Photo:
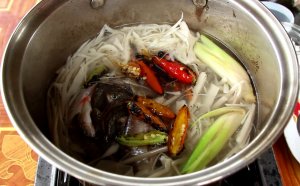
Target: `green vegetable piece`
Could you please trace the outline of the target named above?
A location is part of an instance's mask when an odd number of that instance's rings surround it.
[[[89,73],[85,82],[86,86],[91,80],[93,80],[94,77],[99,76],[101,76],[104,72],[105,74],[106,69],[107,69],[105,65],[100,65],[94,69]]]
[[[123,136],[117,137],[117,141],[122,145],[133,147],[139,146],[152,145],[163,144],[167,142],[168,136],[166,133],[156,130],[154,130],[146,133],[142,133],[132,136]]]
[[[199,141],[187,162],[184,165],[181,171],[183,173],[189,173],[200,170],[204,168],[214,159],[231,137],[238,128],[240,126],[241,122],[245,115],[245,111],[232,111],[234,112],[229,112],[222,115],[216,119],[216,120],[208,129],[199,140]],[[214,110],[210,112],[215,112]]]
[[[243,109],[239,107],[221,107],[223,108],[219,108],[211,111],[205,114],[204,114],[197,119],[197,120],[193,122],[191,126],[193,126],[199,122],[200,120],[205,119],[210,117],[214,117],[222,115],[229,112],[244,112],[244,109]]]
[[[220,76],[228,80],[228,83],[232,86],[241,86],[242,88],[241,93],[242,91],[242,98],[249,103],[255,103],[256,101],[250,79],[246,71],[237,61],[204,35],[200,35],[200,40],[196,42],[194,47],[194,51],[196,55],[202,62],[206,64]]]

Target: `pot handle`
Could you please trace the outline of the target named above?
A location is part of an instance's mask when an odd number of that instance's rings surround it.
[[[105,1],[103,0],[91,0],[90,3],[90,4],[93,9],[97,9],[103,6]]]
[[[202,8],[206,6],[208,2],[208,0],[193,0],[193,4],[198,8]]]

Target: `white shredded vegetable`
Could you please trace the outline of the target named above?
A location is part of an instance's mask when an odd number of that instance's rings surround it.
[[[241,123],[243,124],[241,129],[239,133],[236,138],[237,143],[243,146],[246,144],[248,138],[251,131],[252,125],[253,127],[253,122],[254,118],[256,105],[255,104],[251,104],[250,108],[247,114],[245,120]]]
[[[193,95],[192,99],[189,104],[192,105],[194,105],[197,100],[198,96],[199,96],[199,94],[204,86],[205,83],[207,79],[207,74],[204,72],[200,73],[200,74],[197,80],[196,84],[193,89]]]
[[[195,122],[195,126],[187,128],[187,135],[185,141],[185,147],[183,151],[184,156],[176,158],[172,158],[167,155],[168,147],[164,146],[158,148],[135,156],[123,158],[119,163],[129,165],[148,159],[152,164],[152,170],[143,169],[136,172],[134,176],[144,176],[155,177],[175,175],[180,175],[180,168],[192,153],[199,140],[209,127],[218,118],[214,117],[204,119],[198,122],[198,118],[209,111],[223,107],[229,108],[230,107],[243,108],[247,113],[240,125],[239,130],[234,134],[235,138],[229,146],[233,146],[225,155],[219,158],[224,160],[234,154],[247,145],[250,139],[250,134],[254,124],[256,105],[247,103],[242,96],[242,92],[243,82],[233,85],[228,83],[227,79],[221,77],[208,66],[200,61],[196,56],[194,50],[194,44],[199,38],[201,34],[191,32],[187,24],[183,19],[183,14],[180,18],[174,25],[143,24],[132,26],[126,26],[116,29],[105,24],[96,37],[83,43],[73,55],[68,57],[66,64],[57,71],[57,78],[51,85],[47,94],[48,116],[54,143],[59,147],[63,149],[68,148],[69,140],[62,137],[68,134],[67,127],[72,126],[72,119],[83,110],[81,104],[84,97],[89,96],[94,89],[94,85],[84,90],[83,85],[89,78],[88,74],[101,65],[104,65],[112,75],[101,79],[104,82],[113,82],[121,78],[117,73],[119,71],[116,66],[126,65],[132,58],[134,52],[141,54],[147,53],[153,55],[163,50],[168,56],[169,60],[177,60],[188,66],[194,71],[197,76],[196,82],[184,91],[172,90],[166,90],[163,95],[157,96],[153,98],[157,102],[170,107],[176,114],[183,105],[188,105],[190,114],[190,124]],[[138,93],[142,96],[147,95],[143,92],[149,92],[149,87],[134,80],[123,78],[120,84],[125,83],[130,84],[134,96]],[[119,144],[113,143],[99,159],[108,157],[116,153],[120,148]],[[90,119],[91,108],[86,112],[86,120]],[[97,131],[93,131],[92,138]],[[86,105],[90,106],[90,102]]]

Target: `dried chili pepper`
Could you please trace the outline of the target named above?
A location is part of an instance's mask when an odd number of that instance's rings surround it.
[[[123,65],[125,64],[120,64],[121,68],[121,71],[128,76],[134,78],[139,78],[141,75],[141,69],[139,65],[137,63],[133,62],[128,62],[130,63]]]
[[[168,142],[168,150],[170,155],[172,156],[176,156],[183,148],[184,143],[186,136],[186,132],[188,127],[189,115],[189,111],[187,106],[185,105],[181,107],[178,113],[174,123],[169,133]]]
[[[151,88],[156,92],[159,94],[163,94],[163,89],[154,73],[151,69],[151,68],[146,65],[143,61],[139,61],[136,63],[138,63],[141,69],[142,75],[146,77],[146,81]]]
[[[145,98],[147,97],[138,96],[137,99],[137,101],[141,103],[146,107],[150,109],[153,113],[159,116],[167,118],[172,119],[176,117],[175,113],[168,107],[157,102],[151,99]]]
[[[140,102],[136,102],[130,101],[129,103],[128,101],[127,107],[130,113],[131,113],[136,116],[140,119],[145,121],[145,122],[150,124],[156,129],[163,131],[167,131],[167,127],[163,121],[157,116],[155,115],[149,110],[141,103]]]
[[[169,61],[163,58],[159,58],[158,56],[154,56],[152,59],[153,62],[164,70],[170,77],[174,78],[183,83],[187,84],[191,84],[195,83],[196,79],[196,75],[195,74],[190,68],[183,64],[177,61]]]

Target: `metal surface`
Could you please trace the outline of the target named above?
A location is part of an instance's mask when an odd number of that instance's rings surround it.
[[[44,160],[45,159],[39,158],[38,162],[38,166],[35,179],[35,186],[54,186],[56,182],[56,177],[57,169],[53,166]]]
[[[268,149],[267,151],[260,156],[257,160],[236,173],[212,184],[209,186],[239,186],[247,184],[248,185],[262,186],[273,185],[280,186],[282,185],[279,174],[277,168],[276,163],[272,149]],[[82,182],[71,176],[61,171],[45,161],[40,157],[38,164],[37,173],[36,175],[35,186],[81,186],[86,185],[84,186],[92,185],[86,182]]]
[[[150,1],[134,0],[110,0],[105,2],[104,6],[97,9],[92,9],[88,0],[44,0],[35,7],[22,21],[11,38],[2,63],[1,91],[5,106],[12,123],[23,138],[35,151],[47,161],[62,170],[83,180],[93,183],[120,185],[132,185],[136,183],[150,185],[189,185],[194,183],[205,184],[213,182],[237,171],[254,160],[278,138],[290,117],[298,94],[298,69],[296,56],[292,45],[285,31],[275,18],[259,1],[217,0],[210,0],[204,10],[196,7],[192,1],[179,1],[173,4],[171,0],[154,0]],[[175,22],[180,18],[181,12],[191,29],[209,33],[224,43],[241,59],[251,75],[255,86],[258,98],[258,118],[254,135],[250,144],[239,153],[228,160],[206,169],[192,174],[163,178],[143,178],[122,176],[102,171],[86,165],[69,156],[51,143],[46,114],[46,93],[49,85],[55,76],[55,71],[64,64],[68,56],[74,52],[83,42],[97,34],[105,22],[112,26],[123,25],[129,23],[152,23]]]
[[[300,27],[298,22],[298,24],[294,24],[286,22],[281,23],[287,32],[294,46],[295,50],[298,60],[298,64],[299,66],[300,54]],[[299,136],[300,134],[300,117],[299,113],[296,113],[297,117],[297,129]],[[298,95],[298,103],[300,99],[300,98]],[[295,109],[297,109],[297,104],[296,107]]]

